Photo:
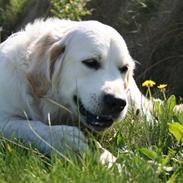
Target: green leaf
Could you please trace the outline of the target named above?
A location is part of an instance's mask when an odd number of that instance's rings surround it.
[[[175,183],[176,181],[177,176],[177,172],[174,172],[168,180],[167,183]]]
[[[183,125],[179,124],[181,123],[175,122],[174,123],[170,123],[168,124],[169,128],[169,132],[175,137],[177,141],[181,143],[183,146]]]
[[[164,109],[163,109],[161,101],[158,100],[154,102],[154,109],[155,115],[160,116],[163,114],[164,114]]]
[[[157,160],[158,156],[158,154],[154,151],[147,148],[142,148],[141,147],[140,152],[146,156],[150,159],[155,160]]]
[[[119,146],[123,144],[123,140],[122,135],[123,134],[119,133],[117,135],[117,146]]]
[[[176,97],[173,95],[172,95],[168,98],[167,103],[168,111],[171,112],[173,112],[173,110],[176,104]]]

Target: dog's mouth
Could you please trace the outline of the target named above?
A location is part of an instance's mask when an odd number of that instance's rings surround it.
[[[75,103],[78,107],[80,113],[84,118],[84,124],[91,129],[97,131],[101,131],[105,129],[110,127],[112,124],[114,120],[112,116],[113,115],[97,115],[92,113],[85,108],[81,101],[78,97],[74,96],[74,101]]]

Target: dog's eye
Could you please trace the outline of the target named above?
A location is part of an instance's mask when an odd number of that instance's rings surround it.
[[[99,62],[97,60],[93,59],[86,59],[88,60],[83,60],[82,63],[86,66],[92,69],[98,70],[101,66]]]
[[[123,74],[127,72],[128,70],[128,66],[126,65],[122,66],[124,67],[119,68],[119,71]]]

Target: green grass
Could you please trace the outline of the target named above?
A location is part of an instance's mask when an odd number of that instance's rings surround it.
[[[171,96],[162,107],[158,102],[155,106],[155,116],[159,119],[159,123],[150,124],[142,117],[129,114],[123,122],[116,122],[113,127],[101,134],[95,137],[101,144],[117,156],[117,162],[122,166],[122,172],[120,173],[115,165],[109,169],[102,165],[97,160],[97,153],[89,152],[80,157],[73,154],[69,155],[70,162],[54,155],[50,158],[44,156],[31,148],[26,149],[18,146],[23,144],[18,143],[14,144],[5,140],[1,140],[0,151],[0,183],[13,183],[17,182],[22,183],[33,182],[37,183],[42,182],[47,183],[59,183],[57,182],[66,183],[109,183],[138,182],[142,183],[173,182],[182,182],[183,178],[183,113],[176,114],[172,111],[175,104],[175,97]]]

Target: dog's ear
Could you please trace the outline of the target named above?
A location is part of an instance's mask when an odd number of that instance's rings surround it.
[[[49,63],[48,68],[49,77],[51,80],[54,71],[54,67],[55,63],[59,57],[60,59],[63,54],[65,50],[65,46],[59,41],[54,44],[53,45],[48,52],[49,54],[48,58],[49,57],[48,65]]]
[[[64,53],[65,47],[61,41],[59,40],[54,39],[54,38],[51,34],[47,34],[40,38],[37,42],[32,45],[31,44],[30,53],[31,51],[30,58],[30,66],[29,70],[27,74],[27,78],[32,88],[33,94],[39,97],[45,96],[50,86],[51,80],[53,73],[54,69],[54,65],[58,58],[61,58],[62,54]]]
[[[125,90],[128,90],[130,83],[133,77],[133,72],[130,68],[127,72],[126,77],[125,75],[124,86]]]
[[[131,58],[131,55],[130,58],[128,58],[130,61],[128,66],[128,70],[124,80],[124,86],[125,90],[128,90],[130,86],[129,86],[131,82],[131,80],[133,80],[134,71],[135,67],[135,63],[136,61],[135,60]]]

